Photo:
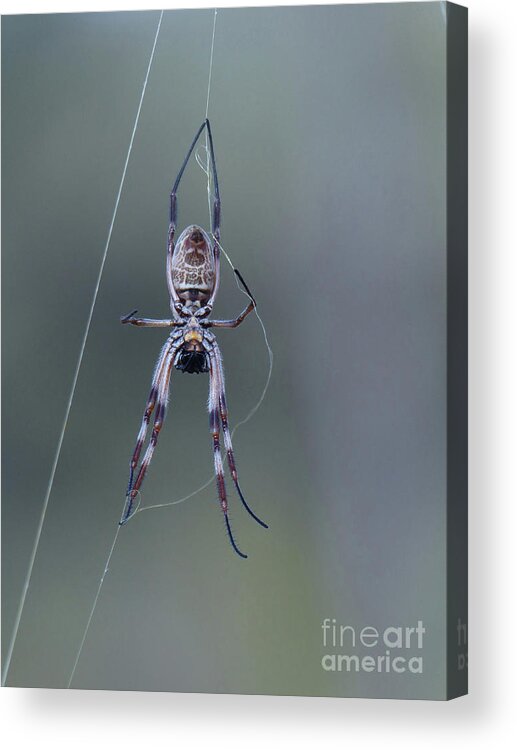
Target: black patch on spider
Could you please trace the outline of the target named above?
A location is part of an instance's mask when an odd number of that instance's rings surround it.
[[[194,351],[182,350],[175,366],[178,370],[192,374],[205,373],[209,371],[208,359],[205,352],[201,351]]]

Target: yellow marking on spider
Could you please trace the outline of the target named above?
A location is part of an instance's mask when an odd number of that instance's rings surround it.
[[[196,341],[200,343],[201,343],[203,339],[202,334],[198,331],[190,331],[185,335],[184,339],[186,343],[190,342],[191,341]]]

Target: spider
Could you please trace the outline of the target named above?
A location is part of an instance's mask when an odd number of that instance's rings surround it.
[[[211,128],[207,118],[198,130],[177,176],[170,195],[170,218],[167,248],[166,274],[172,319],[152,319],[135,317],[137,310],[121,318],[121,323],[147,327],[167,327],[172,329],[161,351],[155,369],[150,392],[130,463],[130,472],[125,505],[119,525],[125,524],[131,516],[134,504],[152,458],[165,417],[172,366],[185,373],[209,373],[209,423],[212,436],[215,471],[220,505],[232,547],[241,558],[247,557],[237,546],[229,521],[227,497],[220,443],[220,430],[221,424],[230,473],[241,502],[249,514],[264,528],[269,528],[249,507],[240,488],[230,432],[224,382],[224,372],[221,352],[211,328],[237,328],[256,306],[254,298],[238,270],[234,270],[250,299],[249,305],[234,320],[209,320],[219,285],[221,204]],[[174,240],[177,222],[177,194],[180,181],[193,151],[206,126],[208,136],[211,167],[214,185],[214,198],[212,216],[212,236],[199,226],[190,225]],[[151,437],[143,458],[140,463],[140,457],[153,411],[154,419]]]

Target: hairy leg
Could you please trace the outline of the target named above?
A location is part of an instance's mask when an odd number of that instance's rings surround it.
[[[260,519],[251,509],[247,503],[240,488],[235,459],[228,420],[228,414],[225,391],[224,378],[224,373],[221,352],[216,342],[214,342],[213,357],[217,372],[217,395],[218,407],[222,424],[225,447],[228,459],[228,463],[233,481],[241,501],[246,510],[254,519],[258,523],[263,527],[267,529],[267,524]]]
[[[151,390],[143,417],[137,440],[130,464],[130,474],[126,496],[126,503],[120,524],[125,523],[130,517],[135,499],[137,495],[152,457],[164,418],[167,401],[171,370],[174,358],[178,348],[172,340],[168,339],[161,351],[154,373]],[[150,442],[143,459],[135,483],[134,480],[134,473],[138,465],[142,448],[146,437],[150,419],[156,406],[156,412]]]
[[[137,311],[135,310],[125,316],[122,316],[120,320],[121,324],[128,324],[145,327],[172,327],[184,325],[183,321],[177,321],[170,319],[160,319],[138,318],[134,317]]]
[[[210,380],[209,403],[209,412],[210,428],[212,435],[213,441],[214,463],[216,475],[216,479],[221,509],[223,513],[227,530],[232,547],[239,556],[243,558],[247,557],[237,546],[232,532],[228,516],[228,507],[223,465],[220,447],[220,418],[218,405],[217,364],[210,353]]]

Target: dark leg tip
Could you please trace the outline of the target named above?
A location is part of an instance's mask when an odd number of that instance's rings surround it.
[[[256,305],[256,301],[245,281],[241,274],[237,268],[233,268],[234,272],[237,277],[242,284],[246,292],[255,305]]]
[[[239,485],[236,482],[236,487],[241,501],[243,505],[252,518],[260,525],[264,528],[267,529],[270,527],[258,517],[251,509],[245,500]]]
[[[225,513],[225,518],[226,526],[230,541],[233,548],[236,553],[243,559],[247,559],[248,556],[239,550],[233,536],[229,522],[228,516]]]
[[[120,321],[123,325],[124,324],[130,321],[133,316],[137,313],[137,310],[135,309],[130,313],[125,316],[120,317]]]

